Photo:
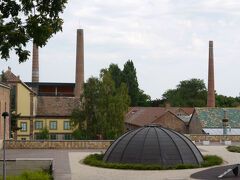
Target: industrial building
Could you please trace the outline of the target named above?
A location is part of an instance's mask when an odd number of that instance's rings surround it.
[[[17,131],[14,137],[18,140],[22,140],[39,139],[39,135],[42,129],[45,127],[49,130],[50,139],[57,140],[71,139],[72,129],[70,123],[70,116],[73,109],[80,106],[80,95],[82,91],[82,87],[84,82],[84,64],[83,33],[83,29],[78,29],[77,32],[76,64],[76,72],[75,83],[51,83],[39,82],[39,62],[38,47],[33,43],[33,47],[32,78],[32,82],[22,82],[19,77],[13,74],[10,67],[4,74],[7,80],[7,83],[11,86],[14,99],[12,103],[14,104],[14,113],[19,114],[17,124],[21,129]]]

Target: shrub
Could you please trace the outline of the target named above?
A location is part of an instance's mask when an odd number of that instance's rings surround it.
[[[201,163],[201,167],[207,167],[217,165],[219,165],[223,163],[223,159],[215,155],[205,155],[204,157],[203,155],[204,162]]]
[[[51,180],[52,178],[52,176],[42,170],[37,170],[39,171],[24,171],[24,173],[20,175],[14,176],[7,176],[6,180]],[[1,178],[0,176],[0,180],[3,180],[2,176]]]
[[[207,167],[215,165],[219,165],[223,162],[222,158],[219,157],[215,155],[207,155],[203,156],[204,162],[203,161],[200,165],[184,164],[177,164],[179,165],[165,167],[161,165],[156,164],[154,165],[133,164],[126,164],[114,163],[110,163],[104,162],[102,161],[104,154],[91,154],[84,159],[83,163],[91,166],[95,166],[104,168],[123,169],[143,170],[157,170],[176,169],[190,169],[194,168]]]
[[[229,146],[228,145],[227,150],[231,152],[235,152],[240,153],[240,146]]]

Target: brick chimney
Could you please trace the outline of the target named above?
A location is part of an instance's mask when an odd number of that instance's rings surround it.
[[[77,39],[76,56],[76,69],[75,86],[75,97],[80,98],[80,96],[83,90],[82,88],[84,81],[84,42],[83,33],[83,29],[77,29]]]
[[[33,44],[33,48],[32,63],[32,82],[39,82],[39,57],[38,48],[36,44],[34,42]]]
[[[214,82],[214,65],[213,48],[213,41],[209,41],[209,61],[208,78],[208,90],[207,103],[207,107],[215,107],[215,99]]]

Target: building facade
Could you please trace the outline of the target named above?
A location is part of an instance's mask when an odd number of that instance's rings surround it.
[[[188,129],[187,126],[194,109],[195,108],[189,108],[169,107],[131,107],[126,115],[125,128],[126,131],[134,129],[138,127],[142,127],[149,124],[157,124],[167,128],[170,128],[178,132],[183,133],[188,133]]]
[[[2,113],[4,112],[8,112],[9,114],[10,110],[9,112],[10,102],[10,88],[9,86],[5,84],[0,82],[0,139],[1,141],[4,137],[4,117],[2,117]],[[9,135],[10,121],[9,117],[7,117],[6,120],[6,139],[9,139]]]
[[[222,135],[223,133],[223,120],[225,116],[226,116],[228,120],[228,125],[227,130],[229,131],[233,131],[237,132],[240,128],[240,108],[195,108],[193,114],[189,123],[189,133],[192,134],[210,134],[214,135],[218,134],[218,136],[220,131]],[[233,134],[233,132],[231,132],[227,134]]]

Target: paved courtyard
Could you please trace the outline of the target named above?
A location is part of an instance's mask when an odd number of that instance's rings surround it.
[[[128,170],[124,170],[108,169],[93,167],[82,164],[82,160],[89,154],[104,151],[102,150],[31,150],[27,149],[11,150],[7,150],[7,159],[24,158],[54,158],[55,180],[157,180],[174,180],[197,179],[208,179],[213,180],[218,178],[216,177],[233,164],[239,163],[240,159],[240,153],[232,153],[227,151],[225,146],[214,144],[209,146],[202,146],[198,145],[198,147],[203,154],[215,154],[222,157],[224,160],[224,164],[220,166],[208,168],[191,169],[185,170],[172,170],[150,171]],[[239,177],[235,177],[231,172],[226,179],[230,180],[231,179],[239,179]],[[0,151],[0,159],[2,159],[2,151]]]
[[[203,168],[183,170],[165,170],[157,171],[159,170],[151,171],[127,170],[121,170],[100,168],[87,166],[81,163],[81,160],[89,154],[89,152],[69,152],[71,170],[72,176],[72,180],[78,180],[82,179],[83,180],[116,180],[174,180],[197,179],[208,179],[212,180],[217,179],[217,176],[224,172],[224,170],[228,169],[229,165],[238,163],[240,160],[240,154],[228,152],[226,149],[226,146],[222,146],[216,145],[218,146],[197,146],[203,154],[215,154],[221,156],[225,160],[224,164],[220,167]],[[239,177],[235,177],[231,172],[226,179],[230,180],[231,179],[239,179]]]

